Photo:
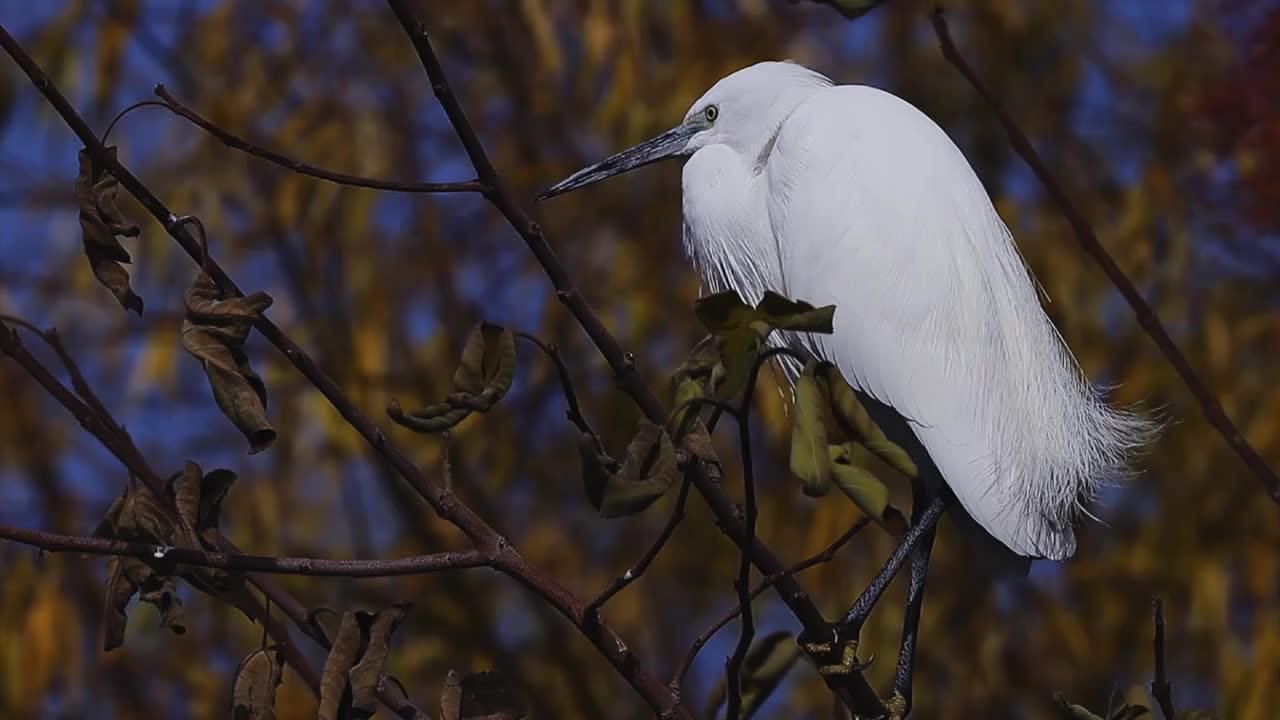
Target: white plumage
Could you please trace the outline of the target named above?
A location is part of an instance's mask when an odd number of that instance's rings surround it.
[[[1123,477],[1129,453],[1150,439],[1151,424],[1110,407],[1084,376],[1039,303],[1035,285],[1009,233],[968,162],[943,131],[919,110],[889,93],[863,86],[834,86],[826,77],[793,63],[766,62],[724,77],[693,105],[680,127],[579,173],[552,188],[552,195],[669,155],[690,155],[683,173],[684,246],[710,289],[732,288],[753,302],[768,288],[817,305],[836,305],[834,335],[791,339],[836,365],[854,386],[901,413],[970,517],[1019,556],[1063,559],[1075,553],[1075,515],[1103,484]]]

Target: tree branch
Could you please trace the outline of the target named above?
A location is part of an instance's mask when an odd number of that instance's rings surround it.
[[[1170,683],[1166,674],[1165,657],[1163,600],[1158,597],[1152,601],[1154,628],[1153,648],[1154,658],[1154,677],[1150,687],[1151,696],[1157,701],[1165,720],[1175,720],[1175,712]]]
[[[157,84],[154,89],[155,94],[163,100],[159,105],[190,122],[214,137],[227,146],[297,173],[342,185],[405,193],[450,193],[483,192],[486,188],[477,180],[438,183],[390,181],[335,172],[305,163],[275,151],[258,146],[231,133],[182,104],[170,94],[163,84]]]
[[[761,594],[781,581],[807,569],[831,561],[838,550],[848,543],[864,528],[870,523],[870,517],[863,516],[853,526],[822,551],[782,571],[766,576],[751,589],[749,599],[754,600]],[[680,689],[688,672],[701,649],[716,633],[740,614],[744,606],[740,604],[714,623],[697,638],[674,674],[670,685],[676,689]]]
[[[422,22],[418,19],[406,0],[386,0],[414,46],[434,91],[481,181],[488,186],[484,195],[520,236],[539,263],[555,289],[558,298],[588,335],[615,374],[616,383],[633,399],[649,421],[662,424],[668,416],[662,404],[644,383],[636,369],[634,357],[624,351],[576,287],[551,248],[541,228],[521,207],[499,176],[486,154],[475,130],[452,90]],[[723,532],[736,544],[746,536],[733,504],[720,486],[708,477],[699,463],[693,461],[687,468],[697,489],[707,502]],[[830,675],[823,679],[853,711],[874,716],[884,714],[884,706],[863,675],[855,672],[840,676]],[[791,577],[782,577],[775,585],[783,601],[805,628],[815,633],[825,632],[827,622],[808,594]],[[771,549],[757,540],[752,545],[750,554],[761,573],[771,574],[783,571],[783,566]]]
[[[583,602],[542,570],[528,563],[505,539],[450,491],[429,479],[354,403],[307,353],[266,317],[256,320],[255,329],[278,349],[397,473],[444,519],[464,533],[480,551],[493,554],[493,567],[535,593],[575,626],[654,710],[674,718],[691,719],[689,711],[679,706],[669,689],[641,666],[640,661],[616,633],[604,623],[584,623]],[[164,228],[195,262],[202,262],[201,246],[170,209],[104,147],[87,123],[17,41],[0,24],[0,43],[88,150],[96,165],[110,172]],[[219,286],[232,293],[244,294],[217,262],[209,258],[206,270]],[[305,618],[305,609],[290,597],[272,597],[272,602],[286,609],[292,619]],[[260,578],[254,583],[268,593],[269,578]]]
[[[1280,503],[1280,479],[1245,438],[1224,410],[1216,396],[1199,376],[1163,326],[1158,317],[1132,282],[1103,246],[1086,218],[1074,205],[1027,138],[1000,101],[978,77],[953,43],[942,7],[937,7],[932,15],[932,23],[944,57],[960,72],[994,112],[1005,130],[1013,147],[1031,169],[1069,222],[1081,246],[1097,263],[1131,307],[1139,324],[1153,340],[1196,399],[1209,423],[1216,429],[1261,482],[1273,501]]]
[[[293,575],[359,578],[370,578],[437,573],[452,570],[492,566],[492,558],[478,551],[446,552],[388,560],[342,560],[263,556],[238,553],[210,552],[189,548],[157,546],[153,544],[68,535],[0,525],[0,538],[32,546],[47,551],[133,557],[155,564],[179,564],[213,568],[229,571]]]

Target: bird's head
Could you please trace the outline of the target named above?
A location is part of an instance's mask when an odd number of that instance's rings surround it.
[[[792,62],[763,62],[739,70],[721,79],[691,106],[681,123],[651,139],[577,172],[554,185],[537,198],[543,201],[627,171],[663,160],[689,156],[708,145],[723,144],[751,157],[766,145],[785,117],[808,92],[832,84],[825,76]]]

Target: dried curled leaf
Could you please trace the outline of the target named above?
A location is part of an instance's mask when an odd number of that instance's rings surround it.
[[[120,243],[116,236],[137,237],[140,233],[140,228],[125,218],[115,202],[119,186],[115,177],[96,166],[87,148],[79,152],[79,172],[75,185],[84,250],[94,275],[103,286],[110,290],[122,307],[139,315],[143,313],[144,301],[131,289],[129,274],[121,265],[131,263],[131,256]],[[116,146],[109,146],[106,151],[114,158],[117,151]]]
[[[460,720],[461,712],[462,686],[462,677],[457,671],[450,669],[447,675],[444,687],[442,691],[440,704],[442,720]]]
[[[265,385],[251,367],[242,348],[255,323],[274,300],[265,292],[256,292],[246,296],[224,299],[221,291],[211,277],[202,272],[185,295],[187,313],[182,326],[181,334],[183,347],[200,361],[208,377],[215,401],[224,414],[250,442],[250,454],[258,453],[270,446],[276,438],[276,432],[266,418],[267,395]]]
[[[583,464],[584,483],[588,499],[604,518],[616,518],[641,512],[663,495],[671,487],[677,471],[675,449],[670,437],[663,428],[642,418],[636,435],[628,446],[626,456],[621,464],[605,454],[594,436],[582,435],[579,446]]]
[[[221,537],[218,522],[221,502],[237,475],[223,468],[204,475],[199,465],[188,462],[183,471],[169,478],[164,497],[159,498],[143,483],[132,479],[123,495],[115,500],[94,533],[96,537],[152,543],[160,547],[172,546],[202,550],[218,550]],[[105,649],[110,650],[122,643],[127,620],[126,609],[132,597],[138,593],[142,601],[155,605],[162,614],[162,627],[169,627],[178,633],[183,632],[181,603],[175,591],[174,578],[179,576],[201,591],[221,597],[249,613],[252,602],[240,576],[212,568],[177,565],[167,562],[161,553],[153,561],[130,558],[111,559],[108,564],[105,621],[106,630]]]
[[[319,719],[334,720],[351,717],[365,718],[373,715],[377,706],[376,694],[389,648],[390,637],[405,617],[412,604],[400,602],[393,605],[390,609],[374,613],[360,611],[344,613],[321,675]]]
[[[152,604],[161,615],[161,628],[168,628],[177,635],[184,634],[186,630],[181,602],[171,577],[159,575],[150,566],[135,558],[113,558],[108,561],[105,611],[104,616],[104,651],[109,651],[123,644],[127,621],[127,606],[134,595],[138,594],[141,601]]]
[[[274,704],[276,699],[276,690],[282,681],[284,665],[283,652],[279,644],[256,650],[245,657],[236,670],[233,682],[233,720],[271,720],[275,718]]]
[[[673,373],[670,382],[674,398],[673,405],[675,411],[669,424],[672,433],[678,435],[684,429],[687,418],[699,415],[700,408],[691,407],[691,400],[706,397],[714,369],[719,361],[719,355],[714,336],[709,336],[698,343],[691,352],[685,363]]]
[[[850,442],[839,445],[829,445],[828,449],[832,476],[837,487],[848,497],[868,516],[878,521],[883,521],[889,505],[889,490],[885,484],[865,467],[870,455],[866,449],[854,443]]]
[[[377,690],[384,666],[389,653],[391,636],[403,620],[411,604],[403,602],[394,604],[392,608],[371,615],[366,630],[365,649],[359,661],[350,669],[348,676],[352,691],[352,706],[354,711],[371,717],[377,709]]]
[[[453,388],[443,403],[437,403],[406,414],[394,398],[387,407],[388,416],[395,422],[417,432],[427,433],[442,432],[452,428],[474,412],[487,412],[509,391],[513,381],[516,364],[514,335],[509,329],[483,322],[468,337],[459,365],[453,377]]]
[[[811,362],[797,379],[795,387],[794,419],[790,457],[791,473],[803,482],[805,495],[815,497],[826,495],[830,491],[831,477],[831,465],[827,450],[826,407],[826,397],[815,374],[816,363]]]

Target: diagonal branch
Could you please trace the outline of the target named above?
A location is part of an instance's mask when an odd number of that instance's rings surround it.
[[[574,625],[653,709],[674,718],[691,718],[667,687],[645,669],[624,641],[607,624],[584,622],[583,602],[541,569],[530,564],[505,539],[448,489],[429,479],[339,387],[310,356],[269,319],[262,317],[255,322],[255,329],[282,352],[339,413],[408,484],[444,519],[456,527],[482,551],[493,553],[493,567],[534,592]],[[165,229],[194,261],[202,263],[202,248],[183,223],[151,190],[109,153],[78,112],[10,33],[0,24],[0,43],[88,150],[97,165],[111,173]],[[221,288],[236,294],[244,294],[215,260],[207,258],[207,272]],[[280,598],[272,596],[272,602],[282,607],[297,622],[305,623],[306,609],[286,594]],[[260,578],[255,583],[268,595],[269,578]]]
[[[154,93],[164,101],[160,105],[176,115],[185,119],[214,137],[227,146],[300,174],[343,185],[388,191],[408,193],[459,193],[484,191],[484,186],[476,180],[457,182],[398,182],[352,175],[328,170],[302,162],[278,152],[258,146],[231,133],[182,104],[170,94],[163,84],[156,84]]]
[[[236,572],[356,578],[375,578],[406,575],[415,575],[491,566],[492,558],[478,551],[446,552],[388,560],[347,560],[262,556],[230,552],[211,552],[181,547],[163,547],[147,543],[68,535],[0,525],[0,538],[36,547],[44,551],[69,552],[139,558],[153,564],[178,564],[213,568]]]
[[[1088,221],[1071,201],[1030,142],[1000,101],[976,74],[961,54],[952,40],[942,8],[938,7],[932,15],[933,26],[940,43],[943,56],[961,73],[994,112],[1005,130],[1015,150],[1029,166],[1071,225],[1078,241],[1087,254],[1094,259],[1131,307],[1139,324],[1153,340],[1199,403],[1206,418],[1263,484],[1273,501],[1280,503],[1280,479],[1245,438],[1223,408],[1214,393],[1199,376],[1163,326],[1156,314],[1132,282],[1103,246]]]
[[[555,289],[558,297],[591,339],[614,373],[617,383],[633,400],[650,421],[661,424],[668,416],[662,404],[645,384],[636,369],[634,358],[624,351],[576,287],[551,248],[541,228],[521,207],[499,176],[486,154],[475,130],[453,92],[423,24],[405,0],[386,0],[409,37],[431,82],[433,90],[464,148],[481,182],[489,186],[484,195],[520,236],[539,263]],[[738,545],[745,541],[744,524],[730,499],[720,486],[710,479],[699,462],[690,460],[687,464],[695,486],[708,504],[724,534]],[[840,676],[830,675],[825,678],[828,686],[854,711],[873,716],[885,713],[883,705],[861,672]],[[824,633],[828,623],[810,597],[793,578],[784,575],[775,586],[785,604],[807,630],[815,634]],[[768,546],[756,539],[751,544],[750,556],[758,569],[767,575],[784,571],[784,566]],[[691,455],[683,453],[687,462]]]
[[[848,530],[820,552],[782,571],[764,577],[750,591],[749,600],[753,600],[780,581],[812,567],[831,561],[837,552],[870,523],[870,517],[863,516]],[[742,613],[743,605],[739,604],[714,623],[695,640],[674,675],[670,684],[674,688],[682,687],[686,676],[700,650],[722,628]]]

